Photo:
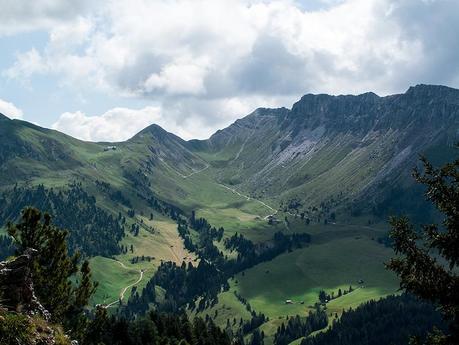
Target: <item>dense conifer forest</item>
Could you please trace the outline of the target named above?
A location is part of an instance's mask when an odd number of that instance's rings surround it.
[[[424,340],[427,333],[435,327],[445,330],[445,325],[439,312],[429,303],[424,302],[408,294],[404,294],[401,296],[391,296],[379,301],[370,301],[358,307],[354,310],[346,310],[339,319],[333,321],[332,327],[327,331],[320,333],[313,337],[308,337],[302,341],[301,345],[385,345],[389,344],[398,345],[407,345],[411,336],[419,336]]]
[[[70,252],[80,251],[84,255],[91,256],[98,255],[109,256],[121,253],[118,243],[124,235],[124,227],[119,220],[96,205],[96,199],[85,191],[80,184],[72,184],[61,190],[49,189],[41,185],[34,188],[16,187],[14,189],[3,192],[0,196],[0,202],[3,206],[0,210],[0,225],[5,226],[7,222],[17,220],[23,208],[30,206],[36,207],[42,211],[47,212],[52,216],[56,225],[69,231],[68,243]]]

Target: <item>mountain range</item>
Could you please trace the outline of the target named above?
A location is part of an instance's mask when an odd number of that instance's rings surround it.
[[[124,142],[85,142],[56,131],[0,115],[0,260],[14,253],[14,245],[8,237],[1,234],[9,221],[17,221],[24,206],[33,206],[50,213],[58,226],[69,230],[69,251],[80,251],[89,261],[99,286],[92,300],[93,305],[102,304],[128,314],[155,308],[168,311],[184,308],[190,316],[210,317],[230,334],[239,334],[248,341],[255,330],[264,334],[264,344],[300,344],[305,333],[293,332],[295,321],[310,322],[319,303],[325,308],[318,314],[325,318],[318,329],[363,303],[397,293],[400,281],[383,266],[394,254],[387,236],[387,218],[394,214],[407,214],[418,223],[436,221],[437,213],[423,198],[423,187],[415,183],[410,173],[419,163],[419,155],[425,155],[436,166],[458,156],[455,145],[459,140],[459,90],[443,86],[416,85],[402,94],[380,97],[373,93],[357,95],[305,95],[290,108],[260,108],[204,140],[184,140],[153,124]],[[284,323],[290,324],[289,332],[281,331]]]
[[[106,180],[121,188],[135,190],[135,180],[141,178],[148,182],[148,187],[157,197],[189,210],[206,200],[195,200],[194,187],[184,183],[190,175],[201,174],[217,188],[219,184],[232,188],[252,198],[263,200],[275,209],[289,205],[301,209],[326,204],[331,208],[372,211],[384,216],[393,209],[393,205],[408,204],[400,200],[412,186],[410,171],[422,153],[440,162],[454,154],[453,144],[459,139],[459,90],[441,86],[417,85],[403,94],[380,97],[371,92],[355,96],[305,95],[289,109],[285,108],[272,109],[260,108],[226,128],[218,131],[208,139],[185,141],[153,124],[127,141],[119,143],[92,143],[80,141],[58,132],[41,128],[26,122],[0,117],[0,133],[2,140],[0,147],[0,186],[27,183],[64,184],[71,180]]]

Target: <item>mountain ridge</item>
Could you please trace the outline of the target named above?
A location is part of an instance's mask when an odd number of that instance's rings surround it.
[[[29,205],[57,213],[55,221],[68,227],[74,248],[84,250],[102,287],[94,304],[115,301],[139,278],[129,282],[133,272],[144,270],[145,276],[136,288],[138,292],[149,285],[163,261],[177,264],[199,262],[204,251],[219,258],[238,258],[248,248],[270,248],[277,235],[308,234],[312,242],[302,248],[292,248],[270,260],[254,265],[228,280],[230,290],[219,293],[215,306],[202,305],[192,313],[213,315],[224,328],[228,319],[251,319],[247,306],[270,317],[262,326],[271,345],[280,319],[295,314],[305,316],[317,300],[317,291],[331,293],[350,288],[348,293],[326,304],[330,313],[341,313],[343,309],[396,292],[399,283],[382,265],[394,253],[386,245],[387,216],[402,213],[413,216],[416,223],[431,223],[436,220],[433,210],[423,203],[423,190],[414,183],[410,173],[420,154],[426,154],[436,166],[458,156],[452,145],[459,136],[459,90],[420,85],[402,94],[382,97],[369,93],[355,96],[305,95],[290,108],[260,108],[204,140],[186,141],[154,124],[124,142],[84,142],[53,130],[44,129],[23,121],[0,119],[0,203],[8,206],[0,214],[3,225],[18,218],[22,208]],[[165,278],[163,288],[172,294],[169,281]],[[120,269],[120,262],[134,270]],[[100,225],[108,222],[114,226],[105,228]],[[70,221],[66,224],[58,215]],[[196,224],[188,228],[187,221]]]
[[[112,144],[126,142],[131,140],[138,136],[147,132],[153,132],[159,135],[169,134],[185,142],[204,142],[209,140],[214,136],[234,124],[238,124],[242,120],[248,117],[259,115],[260,116],[268,116],[285,115],[286,112],[292,112],[296,114],[302,112],[298,109],[304,102],[311,106],[310,99],[317,100],[328,99],[335,100],[357,100],[370,101],[373,103],[378,100],[396,98],[400,96],[427,97],[439,96],[448,97],[448,101],[459,104],[459,89],[443,85],[425,84],[418,84],[408,88],[406,92],[380,96],[371,91],[366,92],[359,94],[342,94],[334,95],[323,93],[313,94],[315,93],[308,93],[304,95],[297,101],[293,103],[291,110],[285,107],[271,108],[259,107],[249,114],[240,118],[225,128],[217,129],[208,139],[196,139],[194,138],[186,140],[154,123],[144,128],[127,140],[121,141],[108,141],[104,140],[98,141],[87,141],[76,138],[69,135],[68,136],[83,142]],[[45,130],[54,130],[20,119],[12,119],[0,112],[0,120],[18,121]],[[60,133],[65,134],[65,133],[57,131]]]
[[[459,137],[459,90],[441,86],[420,85],[409,88],[406,93],[381,97],[373,93],[339,96],[305,94],[290,110],[283,108],[266,110],[261,108],[223,130],[217,132],[207,141],[201,142],[199,150],[209,150],[219,157],[228,157],[225,161],[217,160],[213,163],[222,170],[218,176],[221,181],[238,187],[252,195],[264,198],[272,198],[281,203],[295,198],[312,200],[310,206],[332,199],[337,199],[341,193],[348,197],[347,202],[364,198],[364,194],[370,190],[379,197],[375,185],[390,180],[406,182],[411,179],[409,172],[416,163],[418,155],[436,147],[451,147]]]
[[[265,200],[274,206],[286,204],[295,199],[302,200],[303,208],[329,202],[335,206],[358,202],[370,193],[377,204],[389,181],[395,181],[402,186],[411,186],[409,172],[416,163],[418,154],[430,151],[447,151],[459,137],[459,90],[444,86],[420,84],[409,88],[405,93],[381,97],[371,92],[355,95],[306,94],[289,108],[259,108],[225,128],[217,131],[208,139],[186,141],[155,124],[150,125],[126,141],[113,143],[107,142],[84,142],[61,133],[21,121],[1,117],[0,133],[4,139],[0,151],[2,186],[22,181],[70,180],[84,178],[102,180],[106,178],[118,184],[127,185],[133,192],[142,179],[169,202],[174,202],[177,195],[189,196],[193,188],[186,182],[187,178],[203,171],[209,182],[231,186],[254,198]],[[117,145],[115,151],[105,152],[113,144]]]

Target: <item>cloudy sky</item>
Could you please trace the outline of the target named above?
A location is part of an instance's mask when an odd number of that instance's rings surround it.
[[[59,130],[85,140],[124,140],[153,122],[184,138],[204,138],[258,107],[289,106],[304,93],[352,94],[373,91],[381,95],[403,92],[412,84],[429,83],[459,87],[459,0],[159,0],[33,0],[0,0],[0,111],[9,117],[22,119]]]

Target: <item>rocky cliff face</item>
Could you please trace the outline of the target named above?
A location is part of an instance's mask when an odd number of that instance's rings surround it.
[[[437,164],[457,156],[452,147],[459,138],[459,90],[442,86],[418,85],[409,89],[406,93],[384,97],[371,93],[354,96],[305,95],[289,109],[285,108],[273,109],[260,108],[226,128],[216,132],[209,140],[194,140],[187,142],[155,125],[150,126],[128,141],[116,144],[117,150],[104,152],[104,148],[111,144],[82,142],[57,132],[48,130],[20,121],[13,121],[0,116],[0,187],[30,181],[54,180],[56,185],[66,185],[67,181],[82,180],[90,186],[95,180],[108,182],[118,186],[132,196],[153,194],[173,204],[180,204],[180,200],[193,195],[194,189],[186,178],[204,170],[209,178],[208,186],[216,182],[231,185],[252,196],[266,200],[275,207],[296,198],[306,208],[325,204],[333,208],[340,206],[361,205],[384,216],[384,210],[395,202],[402,205],[408,201],[399,199],[412,189],[411,168],[416,165],[420,153],[427,154]]]
[[[49,312],[40,304],[34,293],[33,284],[31,274],[31,267],[33,259],[37,252],[32,249],[28,249],[24,254],[10,261],[0,262],[0,281],[1,305],[8,310],[29,315],[39,315],[48,321],[50,318]]]
[[[347,204],[365,199],[370,208],[385,198],[388,184],[396,184],[402,188],[411,184],[410,173],[421,152],[437,158],[451,159],[452,146],[459,138],[459,90],[441,86],[419,85],[411,88],[404,94],[380,97],[371,92],[356,96],[304,95],[291,109],[260,109],[223,130],[216,133],[207,141],[194,145],[201,150],[213,152],[216,156],[231,157],[217,163],[221,170],[218,176],[222,182],[235,185],[255,196],[269,198],[280,202],[295,198],[310,206],[322,203]]]
[[[30,266],[37,251],[29,249],[22,255],[10,261],[0,262],[0,344],[5,345],[27,344],[34,345],[77,345],[78,343],[70,340],[68,336],[64,334],[62,327],[50,323],[50,315],[40,303],[35,296],[31,274]]]

